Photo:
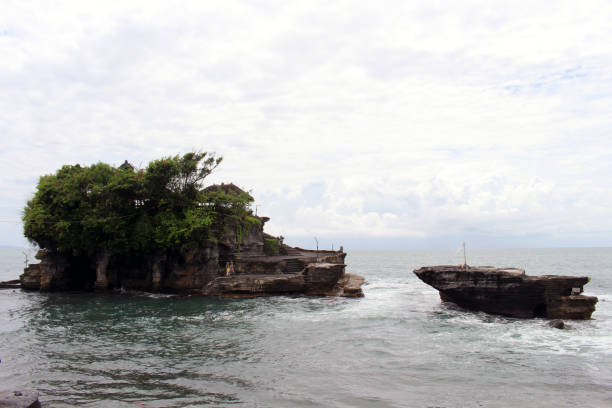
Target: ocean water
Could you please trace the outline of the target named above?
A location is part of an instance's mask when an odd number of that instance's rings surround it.
[[[411,270],[424,265],[462,263],[462,258],[453,251],[349,251],[347,271],[366,276],[365,299],[287,297],[231,300],[146,294],[45,294],[0,289],[0,389],[32,388],[40,391],[43,400],[55,406],[112,407],[230,407],[612,407],[612,248],[562,248],[544,249],[469,250],[469,264],[524,267],[528,274],[586,274],[592,278],[584,293],[600,297],[592,321],[570,321],[570,330],[549,329],[544,319],[520,320],[466,311],[440,301],[437,291],[418,280]],[[0,249],[0,281],[18,277],[25,259],[20,250]]]

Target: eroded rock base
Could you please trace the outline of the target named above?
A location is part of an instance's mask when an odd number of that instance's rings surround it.
[[[76,264],[48,251],[41,250],[36,256],[42,262],[28,266],[21,277],[21,288],[28,290],[52,291],[73,290],[98,291],[111,290],[128,290],[196,294],[229,297],[247,297],[289,295],[359,297],[364,295],[361,289],[364,279],[356,275],[346,274],[344,260],[347,254],[342,251],[315,251],[284,246],[284,255],[268,256],[262,253],[233,254],[222,259],[220,249],[213,245],[189,250],[176,259],[166,256],[155,256],[140,262],[121,260],[111,263],[103,253],[92,263]]]

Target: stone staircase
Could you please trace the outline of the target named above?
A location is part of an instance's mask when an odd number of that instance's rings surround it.
[[[304,268],[304,266],[302,262],[296,259],[290,259],[286,260],[286,272],[289,273],[294,273],[301,272]]]
[[[286,246],[284,246],[284,250],[288,256],[298,256],[302,254],[300,251],[294,248]]]

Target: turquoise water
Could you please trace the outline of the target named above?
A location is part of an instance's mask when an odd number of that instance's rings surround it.
[[[417,279],[411,270],[424,265],[462,263],[462,258],[453,251],[350,252],[347,258],[348,271],[366,276],[365,299],[312,298],[278,298],[239,300],[225,300],[142,294],[44,294],[7,290],[0,290],[0,389],[33,388],[40,391],[44,400],[58,405],[96,407],[181,407],[194,406],[297,407],[612,407],[612,248],[559,249],[470,250],[468,262],[473,265],[513,266],[527,269],[528,274],[586,274],[593,278],[584,291],[600,298],[593,320],[569,322],[571,329],[561,331],[547,327],[543,319],[519,320],[468,312],[440,302],[437,292]],[[18,277],[25,258],[20,250],[0,250],[0,280]]]

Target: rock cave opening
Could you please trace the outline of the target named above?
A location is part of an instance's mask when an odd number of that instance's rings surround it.
[[[96,280],[96,272],[94,267],[92,266],[87,257],[76,257],[71,263],[67,271],[69,286],[71,290],[81,291],[82,290],[88,291],[93,290],[94,284]]]
[[[542,303],[538,304],[537,304],[534,309],[533,312],[534,317],[547,317],[547,309],[546,304]]]

